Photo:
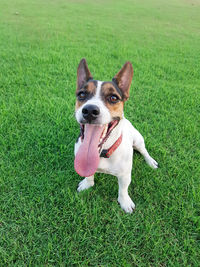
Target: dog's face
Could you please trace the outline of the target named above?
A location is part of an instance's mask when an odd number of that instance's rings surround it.
[[[76,94],[77,98],[76,105],[76,117],[77,121],[81,124],[90,124],[105,125],[115,120],[119,120],[123,117],[123,112],[124,102],[128,99],[129,95],[129,91],[133,75],[133,69],[131,63],[127,62],[122,68],[114,77],[111,82],[105,82],[94,80],[88,67],[85,59],[82,59],[79,64],[77,72],[77,87]]]

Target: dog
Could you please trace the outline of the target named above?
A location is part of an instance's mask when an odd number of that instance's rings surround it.
[[[118,201],[122,209],[127,213],[133,213],[135,206],[128,193],[128,189],[131,179],[133,149],[139,151],[143,156],[148,165],[154,169],[158,168],[158,163],[151,157],[146,149],[143,137],[124,116],[123,110],[125,101],[129,98],[129,92],[133,75],[133,68],[131,62],[126,62],[110,82],[104,81],[94,80],[84,57],[80,62],[77,71],[77,82],[76,97],[75,116],[77,121],[80,125],[80,134],[75,145],[75,155],[74,166],[76,171],[80,176],[85,177],[79,184],[77,190],[79,192],[94,186],[94,175],[96,172],[110,174],[116,176],[118,180],[119,189],[118,194]]]

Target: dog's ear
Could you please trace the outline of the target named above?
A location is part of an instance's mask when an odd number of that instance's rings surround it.
[[[133,68],[131,63],[130,62],[126,62],[118,73],[114,76],[113,80],[117,85],[122,92],[124,97],[124,101],[126,101],[129,97],[129,91],[133,75]]]
[[[86,82],[90,79],[94,79],[93,78],[90,72],[85,58],[84,58],[80,61],[77,71],[77,90],[79,90],[84,84]]]

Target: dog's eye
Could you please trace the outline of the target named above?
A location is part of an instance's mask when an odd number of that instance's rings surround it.
[[[110,103],[117,103],[119,101],[119,97],[116,95],[111,95],[111,97],[110,95],[108,99]]]
[[[86,93],[84,92],[79,92],[78,95],[78,99],[80,100],[84,100],[86,97]]]

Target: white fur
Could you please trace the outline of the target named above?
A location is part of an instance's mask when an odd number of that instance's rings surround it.
[[[107,173],[112,175],[117,176],[118,180],[119,189],[118,196],[118,201],[121,207],[125,212],[130,213],[134,210],[135,206],[128,193],[128,187],[131,182],[132,161],[133,153],[133,148],[138,151],[144,156],[145,160],[149,166],[155,169],[158,167],[158,163],[150,156],[145,147],[144,140],[142,136],[133,126],[127,119],[122,118],[119,123],[113,130],[110,135],[108,139],[103,145],[102,149],[107,149],[113,145],[113,144],[122,133],[122,142],[120,145],[109,158],[100,157],[100,160],[97,172]],[[99,123],[104,124],[111,122],[111,116],[108,109],[106,107],[100,97],[100,90],[102,82],[98,82],[97,93],[93,98],[86,102],[88,104],[93,104],[97,105],[100,109],[101,115]],[[94,174],[93,176],[87,177],[79,183],[78,192],[86,189],[94,185]],[[79,123],[80,122],[82,111],[83,105],[77,112],[76,117]],[[80,137],[78,141],[75,145],[75,154],[76,154],[81,144]]]

